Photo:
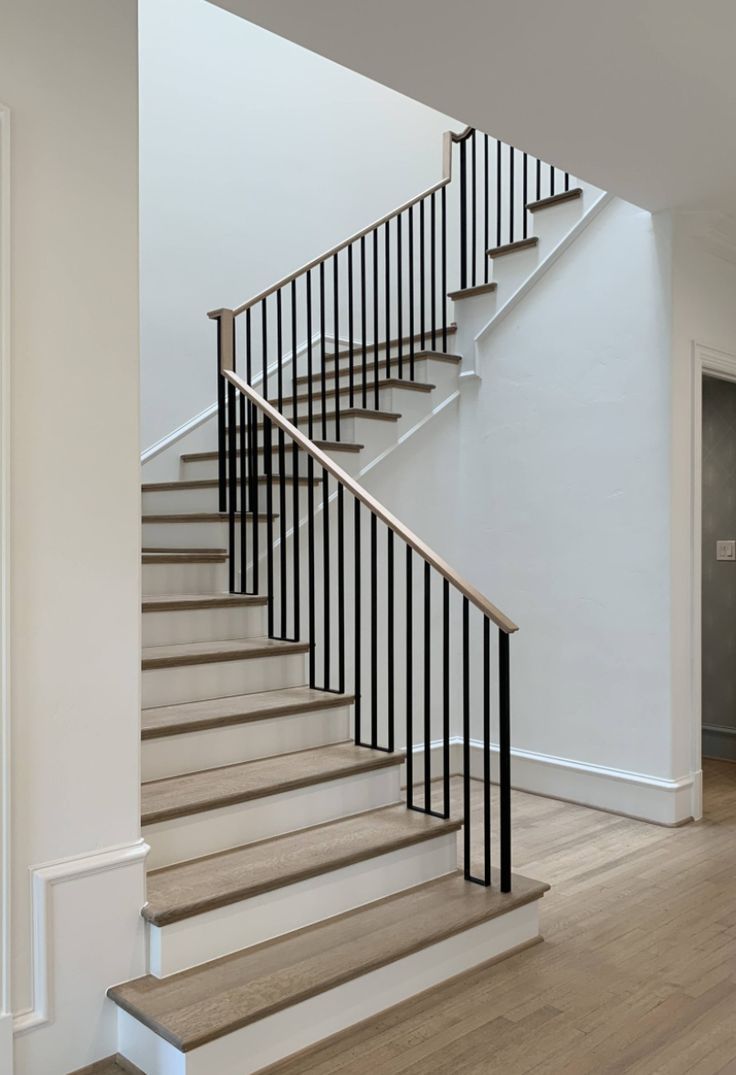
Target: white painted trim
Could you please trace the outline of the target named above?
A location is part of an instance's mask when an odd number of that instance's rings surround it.
[[[691,818],[690,803],[693,790],[699,784],[699,773],[690,773],[673,780],[520,749],[512,748],[512,787],[518,790],[553,798],[662,825],[676,825]],[[452,776],[462,775],[462,736],[453,736],[450,741],[451,752],[450,763]],[[482,778],[483,742],[471,739],[471,777]],[[423,744],[414,744],[414,779],[419,783],[423,774],[422,758]],[[433,776],[439,775],[442,740],[435,740],[431,742]],[[492,780],[497,783],[498,763],[498,745],[491,742]]]
[[[691,491],[690,554],[691,569],[690,592],[691,615],[690,640],[692,677],[691,682],[691,742],[692,764],[695,772],[702,771],[702,519],[702,382],[705,375],[736,382],[736,355],[693,341],[692,345],[691,410],[691,464],[690,487]],[[694,805],[693,816],[702,817],[702,786]]]
[[[157,456],[203,424],[217,413],[217,402],[215,401],[203,410],[142,451],[141,460],[142,465]],[[296,358],[307,353],[307,342],[305,341],[297,347]],[[290,352],[282,357],[282,367],[286,367],[291,364],[293,356]],[[321,343],[322,338],[319,332],[312,335],[312,348]],[[275,374],[279,365],[274,361],[268,368],[268,376]],[[263,377],[262,372],[255,375],[252,384],[256,386],[262,382]],[[325,345],[334,345],[334,336],[325,334]],[[349,345],[349,339],[339,336],[339,343],[340,347]]]
[[[140,863],[147,857],[150,848],[142,838],[131,843],[108,848],[88,855],[60,860],[30,868],[32,953],[32,1008],[14,1015],[13,1030],[17,1036],[54,1021],[52,999],[53,985],[50,972],[53,940],[53,888],[58,884]]]
[[[605,206],[613,200],[614,195],[608,192],[603,192],[526,279],[480,330],[474,338],[473,366],[460,372],[460,380],[474,379],[480,376],[480,348],[486,337],[522,300],[526,295],[546,274],[560,257],[576,240]]]
[[[12,1051],[12,1037],[6,1030],[11,1017],[11,922],[11,847],[10,668],[10,452],[11,305],[10,273],[11,267],[10,158],[10,110],[0,103],[0,1069],[11,1075],[13,1066]]]

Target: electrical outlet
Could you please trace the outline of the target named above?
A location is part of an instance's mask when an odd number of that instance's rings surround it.
[[[736,560],[736,540],[717,540],[716,559],[719,561],[732,561]]]

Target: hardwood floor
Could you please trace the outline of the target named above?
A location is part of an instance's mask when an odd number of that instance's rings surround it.
[[[514,869],[552,884],[541,905],[545,942],[493,967],[480,968],[413,999],[269,1070],[270,1075],[473,1075],[489,1073],[551,1075],[736,1075],[736,764],[707,762],[705,769],[705,817],[701,822],[675,829],[667,829],[523,793],[514,793],[515,838]],[[474,786],[475,839],[479,837],[480,786]]]

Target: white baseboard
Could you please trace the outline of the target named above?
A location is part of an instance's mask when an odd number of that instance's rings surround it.
[[[512,748],[512,787],[518,790],[566,801],[666,826],[679,825],[695,817],[693,806],[701,774],[691,773],[676,779],[668,779]],[[478,779],[483,776],[483,745],[481,741],[471,740],[471,776]],[[451,739],[451,775],[462,774],[462,738],[457,736]],[[433,778],[441,775],[441,740],[433,741],[431,763]],[[414,745],[414,782],[423,780],[423,747]],[[498,745],[491,744],[491,773],[494,784],[498,778]]]
[[[702,728],[702,734],[703,756],[708,757],[719,758],[733,761],[736,760],[736,728],[703,723]]]
[[[110,983],[146,973],[145,932],[139,912],[145,900],[145,859],[149,849],[142,838],[129,844],[108,848],[88,855],[40,865],[30,869],[32,952],[31,1007],[13,1014],[16,1068],[20,1074],[75,1070],[116,1051],[114,1012],[104,994]]]

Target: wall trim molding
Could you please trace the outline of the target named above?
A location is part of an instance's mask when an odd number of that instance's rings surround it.
[[[214,416],[217,412],[217,403],[215,400],[203,410],[189,419],[141,452],[141,465],[156,457]],[[296,359],[307,353],[307,342],[305,341],[296,348]],[[294,356],[289,352],[282,357],[282,367],[290,366]],[[312,335],[312,348],[321,343],[322,338],[319,332]],[[268,367],[268,376],[276,373],[278,366],[277,362],[272,362]],[[334,335],[325,334],[325,344],[334,346]],[[253,386],[260,384],[264,376],[260,373],[253,377]],[[349,339],[339,336],[339,343],[340,347],[349,345]]]
[[[671,779],[564,758],[512,747],[512,787],[517,790],[560,800],[665,826],[679,825],[692,818],[689,807],[693,790],[699,783],[699,774],[694,773]],[[450,741],[451,776],[462,775],[462,736],[453,736]],[[471,778],[482,779],[483,740],[471,739]],[[433,740],[430,745],[432,777],[440,776],[442,740]],[[423,778],[423,744],[415,744],[413,748],[415,781]],[[491,742],[492,779],[496,784],[498,772],[498,745]]]
[[[111,847],[87,855],[58,860],[30,868],[32,963],[32,1008],[13,1014],[13,1031],[16,1036],[27,1033],[53,1021],[53,984],[50,972],[52,956],[54,914],[53,909],[53,892],[56,885],[101,873],[143,863],[150,849],[142,837],[130,843]]]
[[[11,1010],[11,923],[11,797],[10,618],[10,472],[11,423],[10,400],[11,366],[11,300],[10,277],[11,268],[10,111],[8,107],[0,102],[0,1069],[12,1073],[12,1037],[6,1032]]]
[[[459,374],[462,380],[480,378],[480,349],[485,339],[498,324],[510,314],[513,310],[547,273],[561,256],[577,239],[588,226],[615,197],[612,193],[603,191],[567,233],[509,298],[492,316],[476,335],[473,342],[473,366]]]

